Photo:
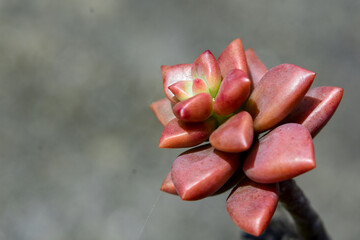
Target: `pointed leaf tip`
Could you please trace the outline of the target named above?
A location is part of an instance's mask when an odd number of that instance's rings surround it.
[[[160,188],[161,191],[164,192],[175,195],[178,195],[174,184],[171,177],[171,171],[169,171],[169,172],[165,178]]]
[[[255,236],[259,236],[264,232],[272,217],[276,209],[279,197],[278,196],[278,184],[262,184],[254,182],[249,179],[245,178],[235,187],[229,196],[226,203],[227,210],[229,215],[236,225],[246,232]]]
[[[194,95],[201,93],[210,93],[206,83],[205,81],[199,78],[197,78],[193,80],[192,91]]]
[[[238,69],[244,71],[248,76],[248,69],[247,65],[246,58],[242,41],[239,37],[238,39],[233,40],[225,49],[220,55],[217,61],[218,61],[219,66],[223,77],[224,79],[228,73],[233,69]]]
[[[203,80],[207,83],[210,93],[212,97],[215,97],[219,88],[221,81],[221,74],[220,69],[215,57],[214,56],[208,49],[207,51],[203,52],[194,62],[192,65],[191,72],[193,79],[199,78]]]

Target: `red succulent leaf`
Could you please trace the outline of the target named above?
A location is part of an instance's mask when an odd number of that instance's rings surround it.
[[[249,95],[250,91],[250,87],[251,83],[245,72],[237,69],[232,69],[226,76],[223,80],[220,87],[219,91],[215,99],[214,104],[214,112],[219,115],[224,116],[228,115],[236,111],[245,101]]]
[[[241,179],[245,177],[245,176],[241,167],[238,167],[236,171],[235,172],[225,184],[218,190],[211,196],[215,196],[223,193],[231,189],[237,184],[238,184]],[[171,170],[170,170],[163,182],[160,189],[162,191],[170,194],[177,195],[177,191],[171,177]]]
[[[200,93],[186,100],[180,102],[174,105],[173,110],[173,112],[177,118],[183,121],[188,122],[200,122],[205,120],[210,117],[211,113],[212,113],[213,105],[212,97],[207,93]]]
[[[211,133],[215,129],[216,125],[216,120],[210,118],[204,122],[194,123],[189,123],[181,121],[175,118],[166,125],[160,138],[159,144],[159,148],[179,148],[192,147],[197,145],[207,140]]]
[[[245,151],[249,149],[253,141],[253,134],[254,136],[253,127],[253,123],[251,115],[247,111],[242,111],[233,116],[213,132],[210,136],[210,142],[213,147],[219,150],[227,152],[241,152]]]
[[[183,81],[192,80],[191,74],[191,70],[192,64],[179,64],[177,65],[167,66],[165,65],[161,66],[162,75],[163,79],[163,86],[166,97],[172,102],[176,104],[177,100],[174,95],[168,88],[171,85],[179,81]]]
[[[252,116],[254,120],[254,128],[255,132],[263,132],[274,126],[286,117],[303,98],[310,87],[314,79],[316,74],[298,66],[290,64],[281,64],[269,70],[263,77],[256,88],[252,92],[245,106],[245,108]]]
[[[257,142],[253,144],[246,157],[243,166],[244,173],[252,180],[261,183],[273,183],[290,179],[308,171],[316,167],[313,142],[310,134],[304,126],[294,123],[287,123],[276,128],[262,138]]]
[[[238,69],[244,71],[248,76],[248,69],[247,65],[246,58],[243,46],[242,41],[239,37],[238,39],[233,40],[225,49],[220,55],[217,61],[220,67],[221,73],[224,79],[228,73],[232,70],[234,69]]]
[[[223,186],[236,170],[239,164],[239,154],[222,152],[214,149],[210,144],[194,148],[187,151],[177,157],[173,164],[171,172],[171,176],[178,193],[182,200],[196,200],[204,198],[213,194]]]
[[[255,236],[259,236],[263,233],[270,221],[276,209],[278,201],[278,184],[263,184],[257,183],[245,178],[236,186],[227,199],[226,205],[228,213],[237,226],[243,230]]]
[[[193,80],[192,91],[193,95],[195,95],[201,93],[209,93],[209,90],[207,85],[205,81],[199,78],[197,78]]]
[[[203,52],[194,62],[191,69],[191,74],[193,78],[194,79],[198,78],[202,79],[206,81],[211,95],[215,97],[219,88],[221,81],[221,74],[220,69],[215,57],[214,56],[208,49],[207,51]]]
[[[167,175],[162,184],[160,188],[161,191],[171,194],[176,195],[178,195],[174,184],[171,177],[171,170]]]
[[[168,87],[168,88],[175,96],[179,101],[182,101],[187,99],[193,96],[192,91],[192,86],[193,82],[191,81],[178,81]]]
[[[301,124],[307,128],[312,136],[314,138],[327,123],[335,112],[342,98],[343,94],[343,89],[338,87],[332,87],[322,86],[310,90],[305,96],[300,103],[288,117],[283,122],[293,122]]]
[[[250,77],[251,77],[253,88],[255,88],[258,84],[263,76],[267,71],[267,68],[263,63],[257,56],[252,48],[250,48],[245,51],[246,58],[248,66],[249,72]]]
[[[166,98],[164,98],[153,102],[150,106],[151,110],[152,110],[162,125],[164,126],[171,120],[175,118],[175,116],[173,113],[172,109],[172,105],[170,101]]]

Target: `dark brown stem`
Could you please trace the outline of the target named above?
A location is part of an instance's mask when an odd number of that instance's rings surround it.
[[[319,216],[310,205],[310,203],[302,191],[297,185],[293,179],[278,183],[280,187],[279,197],[280,201],[292,216],[296,224],[297,229],[300,236],[305,240],[330,240],[325,228]]]

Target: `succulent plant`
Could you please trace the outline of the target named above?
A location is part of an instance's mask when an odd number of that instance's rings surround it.
[[[197,200],[232,189],[226,204],[228,213],[234,222],[243,230],[255,236],[259,236],[265,230],[275,211],[279,200],[279,182],[286,181],[315,168],[314,148],[312,139],[327,123],[339,105],[343,94],[343,89],[338,87],[319,87],[309,90],[315,78],[316,73],[292,64],[281,64],[268,70],[252,49],[244,50],[241,39],[234,39],[217,58],[207,49],[191,64],[182,64],[170,66],[161,66],[163,85],[166,97],[151,104],[151,108],[164,127],[159,144],[159,148],[192,148],[179,155],[175,160],[161,187],[161,191],[178,195],[183,200]]]

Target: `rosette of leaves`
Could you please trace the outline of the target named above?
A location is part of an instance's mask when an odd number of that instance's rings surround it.
[[[233,188],[227,200],[227,211],[234,222],[243,230],[257,237],[265,230],[275,211],[279,200],[279,182],[293,178],[315,168],[314,148],[312,140],[325,125],[337,109],[343,94],[343,88],[324,86],[310,89],[316,74],[299,66],[287,63],[276,66],[268,70],[251,48],[244,51],[241,39],[234,39],[217,58],[207,49],[191,64],[181,64],[169,66],[161,66],[163,85],[166,97],[151,104],[151,108],[164,127],[159,143],[159,148],[192,148],[179,155],[175,160],[161,187],[162,191],[178,195],[183,200],[198,200]]]

